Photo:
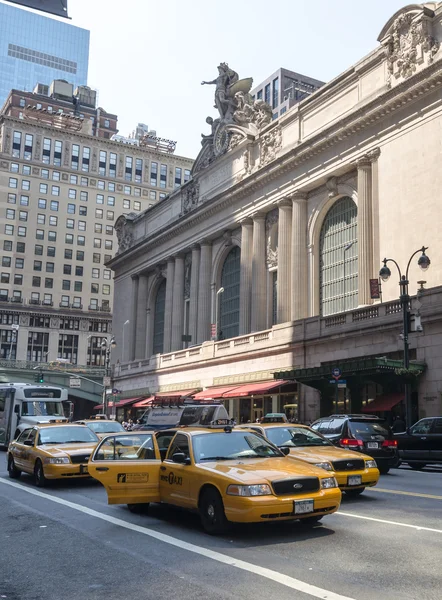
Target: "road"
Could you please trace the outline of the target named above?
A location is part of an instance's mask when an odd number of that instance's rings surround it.
[[[314,598],[330,600],[441,600],[442,530],[442,468],[417,472],[401,467],[382,477],[378,486],[355,499],[344,499],[339,513],[324,518],[323,522],[312,529],[288,523],[236,527],[224,537],[210,537],[202,531],[198,517],[177,509],[153,505],[148,515],[133,515],[124,507],[107,505],[105,490],[94,480],[59,482],[43,490],[37,489],[27,475],[17,482],[9,480],[6,470],[5,452],[0,452],[0,538],[3,549],[0,560],[0,600],[119,600],[129,598],[194,600],[198,599],[217,600],[308,600]]]

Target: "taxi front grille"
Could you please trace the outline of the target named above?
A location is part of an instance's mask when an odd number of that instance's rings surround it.
[[[89,454],[73,455],[70,456],[71,462],[74,464],[84,464],[88,462],[90,456],[90,452]]]
[[[348,471],[365,470],[365,461],[361,459],[351,459],[349,460],[341,460],[332,462],[333,468],[336,471]]]
[[[316,477],[304,477],[306,478],[286,479],[271,482],[275,495],[296,495],[319,491],[319,479]]]

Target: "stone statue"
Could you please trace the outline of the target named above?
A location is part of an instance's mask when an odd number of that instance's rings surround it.
[[[273,111],[271,106],[266,102],[260,99],[257,99],[254,104],[254,108],[256,112],[256,118],[255,122],[259,130],[270,123],[273,117]]]
[[[230,68],[227,63],[221,63],[218,67],[218,77],[211,81],[202,81],[200,85],[215,85],[215,106],[219,112],[221,120],[226,120],[226,116],[228,117],[233,113],[233,109],[237,103],[233,100],[236,92],[241,91],[248,93],[252,87],[253,79],[251,78],[240,80],[238,74]]]
[[[214,135],[217,128],[220,122],[220,119],[213,119],[212,117],[208,116],[206,119],[206,123],[211,126],[211,132],[209,135],[201,134],[202,139],[202,143],[203,145],[206,141],[210,142],[213,142]]]

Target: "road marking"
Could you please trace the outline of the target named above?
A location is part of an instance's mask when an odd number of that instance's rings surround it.
[[[442,534],[442,530],[420,526],[404,523],[387,520],[375,518],[371,517],[338,511],[335,515],[340,515],[348,517],[376,522],[381,523],[409,528],[414,529],[420,531],[426,531],[438,533]]]
[[[73,509],[116,525],[151,537],[160,541],[216,561],[263,577],[292,589],[323,600],[356,600],[352,598],[331,592],[270,569],[249,563],[209,549],[189,543],[165,534],[160,533],[146,527],[139,526],[107,515],[86,507],[24,486],[17,483],[0,478],[0,483],[16,488],[28,493]]]
[[[378,488],[370,488],[370,492],[372,491],[377,492],[410,496],[425,498],[431,499],[442,500],[442,496],[427,494],[423,493],[411,492],[399,490],[394,490]]]

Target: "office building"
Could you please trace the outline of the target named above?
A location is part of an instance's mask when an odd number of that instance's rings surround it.
[[[265,80],[251,90],[251,94],[254,99],[261,99],[268,103],[273,109],[273,120],[283,115],[286,111],[324,85],[324,82],[300,74],[284,68],[280,68]]]
[[[114,225],[120,214],[125,213],[132,219],[164,198],[183,182],[189,179],[193,161],[173,154],[170,141],[151,138],[146,146],[142,140],[131,140],[130,144],[113,139],[117,131],[117,116],[95,106],[93,89],[80,86],[71,94],[68,83],[55,81],[47,88],[38,84],[36,94],[11,90],[0,118],[0,246],[1,250],[0,297],[0,358],[44,363],[62,358],[79,365],[99,365],[104,359],[100,343],[111,332],[113,289],[112,272],[105,264],[116,253],[117,241]],[[18,334],[11,325],[19,325]]]
[[[274,120],[263,120],[259,107],[242,106],[227,119],[219,102],[220,118],[214,132],[205,138],[189,182],[134,220],[119,218],[125,242],[109,264],[115,274],[114,331],[117,341],[114,385],[132,399],[142,392],[224,399],[233,418],[250,422],[270,411],[279,412],[288,404],[295,417],[304,422],[336,412],[385,412],[399,410],[409,383],[412,387],[412,418],[442,415],[442,239],[440,234],[442,173],[440,166],[442,114],[442,3],[407,6],[396,13],[381,30],[375,50]],[[409,284],[410,302],[403,300],[395,260]],[[410,320],[408,356],[411,364],[404,363],[404,305],[407,325]],[[379,287],[379,273],[385,257],[392,276]]]
[[[89,50],[89,31],[38,13],[0,2],[0,108],[12,89],[31,92],[39,81],[48,86],[54,79],[64,79],[75,87],[87,85]]]

